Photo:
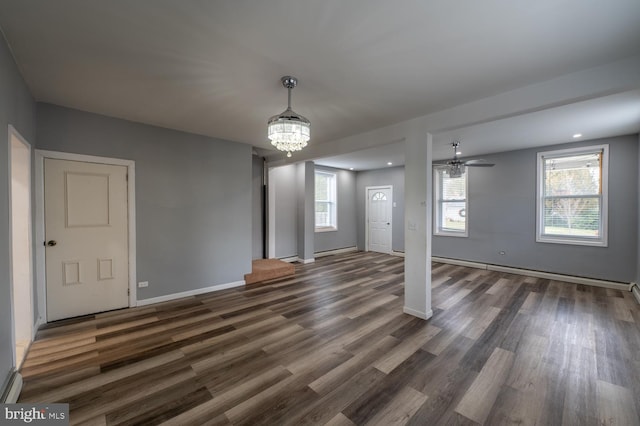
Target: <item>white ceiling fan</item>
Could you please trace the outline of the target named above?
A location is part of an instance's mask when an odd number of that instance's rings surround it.
[[[449,161],[445,164],[436,164],[435,167],[446,167],[449,177],[453,178],[460,177],[464,174],[466,166],[471,167],[492,167],[495,165],[493,163],[489,163],[484,160],[480,159],[475,160],[461,161],[458,156],[462,153],[459,151],[460,141],[453,141],[452,144],[454,155],[453,159]]]

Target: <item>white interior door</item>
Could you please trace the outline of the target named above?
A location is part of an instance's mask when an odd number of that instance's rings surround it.
[[[391,253],[391,249],[392,197],[392,192],[391,187],[379,187],[375,188],[367,188],[367,242],[368,250],[385,253]]]
[[[128,247],[127,168],[123,166],[54,159],[46,158],[44,164],[44,189],[46,256],[46,280],[47,320],[50,321],[126,307],[128,306]]]

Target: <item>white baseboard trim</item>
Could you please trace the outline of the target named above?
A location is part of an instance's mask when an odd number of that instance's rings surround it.
[[[518,275],[522,275],[540,278],[573,283],[606,288],[629,291],[629,285],[624,283],[581,277],[545,272],[497,265],[486,264],[461,260],[437,257],[432,257],[432,261],[487,270],[492,271],[509,273]]]
[[[636,301],[640,304],[640,289],[636,283],[631,283],[630,290],[635,297]]]
[[[358,251],[358,248],[354,246],[355,247],[349,247],[337,249],[318,252],[314,253],[314,254],[316,258],[321,257],[332,255],[354,252]]]
[[[403,257],[404,259],[405,255],[405,252],[395,251],[392,250],[390,254],[394,256]]]
[[[31,340],[32,342],[34,341],[38,331],[40,327],[46,323],[41,316],[39,316],[36,321],[32,329],[32,336]]]
[[[433,315],[433,311],[429,310],[428,312],[424,312],[413,309],[406,306],[403,307],[403,312],[410,315],[426,320],[430,319]]]
[[[296,256],[292,256],[294,257],[279,258],[279,260],[290,263],[298,262],[301,260]]]
[[[181,292],[147,299],[137,300],[137,306],[144,306],[164,302],[211,292],[243,286],[245,285],[245,280],[216,285],[208,287]]]
[[[7,404],[11,404],[16,403],[18,399],[22,389],[23,382],[22,377],[20,373],[14,370],[12,370],[9,375],[7,380],[5,383],[5,388],[1,389],[0,398],[0,403]]]
[[[312,258],[308,259],[299,259],[299,262],[304,264],[308,264],[313,263],[315,262],[315,258]]]

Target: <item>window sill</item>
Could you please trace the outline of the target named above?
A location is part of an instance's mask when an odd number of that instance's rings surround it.
[[[449,232],[436,232],[432,235],[442,237],[451,237],[464,238],[468,238],[468,233],[464,232],[459,233]]]
[[[542,236],[538,235],[535,242],[542,243],[562,244],[569,245],[591,246],[594,247],[608,247],[607,241],[600,240],[596,240],[576,239],[565,237],[554,237]]]
[[[316,227],[315,230],[316,233],[325,232],[332,232],[337,231],[337,227]]]

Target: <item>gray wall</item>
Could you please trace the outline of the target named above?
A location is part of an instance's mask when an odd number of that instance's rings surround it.
[[[263,158],[253,154],[252,159],[252,259],[262,259],[264,254],[263,239],[263,162],[264,162]]]
[[[337,231],[315,232],[315,253],[343,248],[353,247],[357,245],[356,206],[356,172],[320,166],[315,165],[316,170],[323,170],[336,173],[337,177]]]
[[[637,269],[635,282],[640,285],[640,150],[639,148],[638,163],[638,178],[637,182],[638,186],[638,192],[637,190],[639,204],[638,205],[637,228],[638,228],[637,241],[637,259],[636,263]],[[640,147],[640,133],[638,136],[638,144]]]
[[[280,258],[293,257],[298,255],[297,241],[297,195],[296,191],[297,173],[297,169],[295,164],[270,169],[269,174],[269,182],[268,184],[273,198],[268,201],[273,202],[274,206],[270,206],[270,210],[275,211],[274,217],[270,218],[276,229],[270,230],[270,235],[275,235],[275,257]]]
[[[8,192],[9,184],[8,166],[9,162],[8,149],[8,128],[10,124],[34,147],[36,136],[36,105],[18,70],[16,65],[3,37],[0,35],[0,166],[0,230],[0,392],[12,367],[12,328],[10,274],[10,246],[9,241],[10,225],[9,196]],[[36,312],[38,307],[34,306]]]
[[[404,252],[404,221],[405,213],[404,208],[405,204],[404,191],[404,167],[393,167],[389,168],[368,171],[358,172],[356,179],[356,202],[357,228],[357,245],[360,250],[365,250],[365,243],[366,187],[371,186],[393,185],[393,201],[396,207],[392,207],[392,250],[400,252]]]
[[[275,197],[275,215],[272,219],[275,223],[275,257],[281,258],[298,256],[305,251],[299,245],[313,242],[313,249],[315,253],[324,251],[356,246],[355,184],[356,180],[354,172],[326,167],[315,166],[314,169],[331,171],[337,173],[338,218],[338,230],[326,232],[313,232],[309,235],[310,230],[315,228],[313,214],[309,215],[307,210],[311,207],[311,214],[315,210],[314,206],[315,186],[315,177],[312,173],[310,184],[306,180],[306,175],[310,169],[303,164],[294,164],[272,168],[269,174],[269,186]],[[301,235],[301,229],[305,229],[305,236]],[[306,216],[307,220],[305,224],[301,223]]]
[[[522,150],[483,156],[488,161],[497,164],[492,168],[469,168],[469,238],[433,236],[433,256],[461,259],[499,265],[624,282],[632,281],[637,278],[638,243],[638,135],[633,135],[533,149]],[[609,225],[608,248],[544,243],[536,243],[536,153],[542,151],[605,143],[610,145],[609,188]],[[500,255],[499,251],[505,251],[506,255]]]
[[[252,235],[251,227],[252,195],[252,150],[250,146],[182,132],[130,122],[47,104],[38,104],[38,136],[37,147],[41,149],[135,160],[136,167],[137,281],[149,281],[149,287],[138,289],[138,299],[144,299],[242,280],[244,274],[251,271]]]

